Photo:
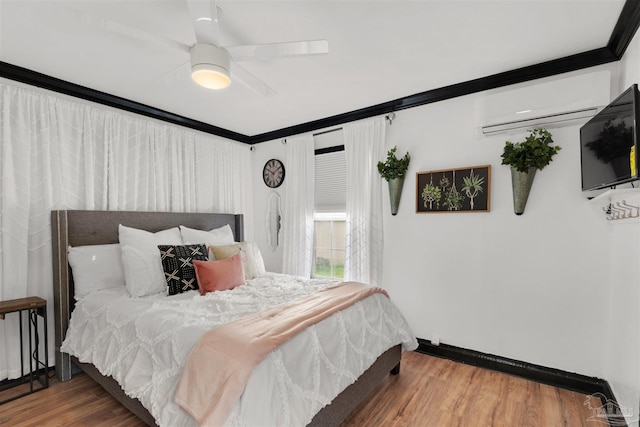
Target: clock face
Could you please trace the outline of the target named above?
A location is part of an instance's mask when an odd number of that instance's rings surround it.
[[[283,182],[285,175],[285,169],[283,164],[280,160],[274,159],[270,159],[265,165],[263,169],[263,179],[266,185],[271,188],[276,188],[280,186]]]

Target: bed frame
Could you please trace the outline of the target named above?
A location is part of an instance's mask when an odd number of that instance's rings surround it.
[[[229,224],[237,241],[244,241],[243,215],[239,214],[148,212],[62,210],[51,212],[55,330],[55,369],[57,378],[61,381],[66,381],[72,378],[73,365],[78,367],[107,390],[112,396],[149,425],[156,425],[154,418],[142,405],[139,400],[127,397],[116,381],[109,377],[103,376],[93,365],[82,363],[65,353],[60,352],[60,347],[65,336],[74,306],[74,288],[71,270],[68,263],[68,246],[74,246],[118,243],[118,224],[154,232],[180,225],[201,230],[209,230]],[[389,373],[395,374],[399,373],[401,349],[398,345],[384,352],[360,378],[336,397],[331,403],[318,412],[309,425],[314,426],[336,426],[348,416]]]

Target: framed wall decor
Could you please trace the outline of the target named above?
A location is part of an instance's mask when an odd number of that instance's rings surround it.
[[[483,165],[463,168],[417,172],[416,177],[416,213],[469,212],[490,212],[490,185],[491,165]]]

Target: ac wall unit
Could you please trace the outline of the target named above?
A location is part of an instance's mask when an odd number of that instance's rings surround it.
[[[490,92],[476,101],[476,127],[481,135],[489,136],[494,134],[514,132],[519,130],[543,127],[548,128],[559,127],[574,124],[592,117],[603,107],[610,102],[610,71],[599,71],[535,84],[524,85],[514,88]]]

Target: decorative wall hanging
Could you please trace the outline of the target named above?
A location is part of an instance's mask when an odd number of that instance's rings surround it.
[[[420,172],[416,173],[416,213],[453,212],[490,212],[490,179],[491,165],[479,166],[442,170]]]
[[[274,191],[269,195],[267,203],[266,226],[268,246],[274,251],[279,247],[279,235],[281,228],[281,204],[280,195]]]

